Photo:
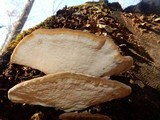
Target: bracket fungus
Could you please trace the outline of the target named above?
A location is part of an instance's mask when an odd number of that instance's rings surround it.
[[[58,74],[53,74],[47,75],[43,77],[36,78],[26,81],[19,83],[9,90],[8,95],[10,100],[17,103],[23,103],[39,105],[58,108],[67,112],[78,110],[82,110],[88,107],[102,103],[113,100],[113,99],[122,98],[130,94],[132,89],[128,86],[124,84],[117,81],[111,80],[107,80],[93,77],[80,74],[68,73],[60,73]]]
[[[123,56],[121,55],[118,47],[114,43],[110,37],[100,37],[93,34],[77,30],[63,29],[55,29],[51,30],[45,29],[40,29],[35,31],[31,34],[23,39],[17,46],[14,51],[11,57],[11,63],[14,63],[31,67],[39,70],[49,75],[37,78],[26,81],[20,83],[11,88],[8,92],[8,98],[12,101],[18,103],[23,103],[53,107],[63,110],[67,112],[78,110],[82,110],[88,107],[109,101],[119,98],[123,98],[131,93],[131,88],[128,86],[120,82],[112,80],[101,79],[100,76],[109,76],[121,73],[130,69],[133,63],[133,59],[128,56]]]
[[[107,117],[109,116],[97,114],[92,114],[85,112],[82,113],[64,113],[59,116],[59,119],[64,120],[111,120],[111,118]]]
[[[26,37],[18,44],[13,53],[11,57],[11,63],[14,63],[32,67],[41,71],[47,74],[62,72],[69,72],[86,74],[94,76],[101,76],[105,75],[109,76],[121,73],[121,72],[129,70],[133,64],[133,60],[130,56],[125,57],[121,55],[119,49],[115,44],[110,37],[100,37],[93,34],[84,32],[79,30],[63,29],[38,29],[31,34]]]

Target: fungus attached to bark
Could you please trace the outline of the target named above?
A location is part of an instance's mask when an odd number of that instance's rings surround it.
[[[125,57],[121,55],[119,49],[115,44],[110,37],[100,37],[93,34],[81,31],[68,29],[54,29],[50,30],[46,29],[40,29],[35,31],[30,35],[26,37],[18,44],[13,53],[11,57],[11,63],[14,63],[32,67],[41,71],[47,74],[62,72],[69,72],[86,74],[94,76],[103,76],[105,75],[110,76],[116,74],[126,71],[130,69],[133,63],[132,57]]]
[[[131,88],[128,86],[120,82],[112,80],[105,80],[98,77],[105,76],[109,76],[121,73],[130,69],[133,63],[132,57],[127,56],[123,57],[120,53],[118,46],[116,46],[110,37],[100,37],[93,34],[81,31],[68,29],[55,29],[51,30],[45,29],[39,29],[34,32],[30,35],[26,37],[18,44],[13,53],[11,57],[11,63],[14,63],[32,67],[37,69],[49,75],[42,77],[36,78],[20,83],[16,85],[8,91],[8,98],[12,101],[18,103],[24,103],[36,105],[48,106],[57,108],[68,112],[69,111],[82,110],[86,108],[91,106],[127,96],[131,93]]]
[[[12,101],[16,103],[25,103],[29,104],[46,106],[53,107],[66,111],[66,112],[78,110],[82,110],[88,107],[102,103],[113,100],[113,99],[122,98],[129,95],[131,92],[131,88],[128,86],[120,82],[112,80],[107,80],[93,77],[80,74],[68,73],[61,73],[57,74],[52,74],[42,77],[36,78],[26,81],[19,83],[9,90],[8,94],[8,98]]]

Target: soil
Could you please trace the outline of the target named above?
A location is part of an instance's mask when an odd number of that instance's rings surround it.
[[[24,66],[14,64],[10,64],[9,60],[13,50],[17,43],[24,37],[29,34],[36,29],[41,28],[47,28],[51,29],[56,28],[66,28],[84,30],[95,34],[100,36],[104,36],[108,35],[113,38],[114,42],[120,47],[122,51],[121,54],[126,55],[132,56],[134,60],[134,64],[133,68],[129,71],[116,76],[111,76],[111,79],[120,81],[132,87],[132,91],[131,95],[125,98],[116,100],[98,105],[93,106],[84,110],[78,112],[86,111],[92,113],[92,114],[97,113],[108,116],[114,120],[160,120],[160,60],[160,22],[154,20],[159,17],[156,15],[146,15],[135,13],[126,13],[121,11],[117,11],[110,9],[107,5],[96,3],[88,3],[83,5],[70,7],[69,8],[65,7],[64,9],[58,11],[56,15],[48,18],[42,23],[27,31],[25,31],[17,37],[17,39],[12,42],[8,45],[3,53],[0,57],[0,120],[59,120],[58,116],[65,112],[60,110],[53,108],[23,104],[15,104],[8,100],[7,95],[7,91],[13,86],[20,82],[45,75],[45,74],[37,70]]]

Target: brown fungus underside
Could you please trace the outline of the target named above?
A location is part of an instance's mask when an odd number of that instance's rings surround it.
[[[33,106],[17,104],[14,104],[9,101],[7,97],[7,93],[8,89],[15,85],[23,80],[27,80],[41,76],[44,76],[44,73],[27,67],[8,63],[12,52],[14,48],[21,39],[25,36],[29,34],[36,29],[41,28],[47,28],[51,29],[56,28],[68,28],[72,29],[83,30],[102,36],[108,34],[116,41],[114,41],[121,49],[123,55],[128,55],[133,57],[135,62],[133,67],[130,71],[117,76],[113,76],[110,78],[116,79],[132,87],[133,91],[129,97],[123,99],[117,100],[103,104],[92,107],[86,110],[91,113],[97,113],[110,116],[114,120],[160,120],[160,113],[159,115],[160,108],[160,96],[158,91],[160,90],[160,73],[159,75],[160,67],[160,61],[159,63],[160,56],[158,52],[160,49],[158,40],[160,39],[160,23],[153,21],[158,16],[154,15],[146,16],[145,15],[125,13],[111,10],[108,6],[101,4],[84,4],[84,5],[66,8],[58,11],[56,15],[48,18],[46,20],[35,27],[28,30],[17,36],[16,40],[12,41],[6,48],[0,58],[0,119],[4,120],[8,120],[15,119],[20,120],[37,119],[33,117],[36,113],[41,113],[40,120],[47,120],[51,119],[58,120],[58,116],[64,111],[55,110],[54,108],[50,108],[38,106]],[[145,24],[141,23],[145,22]]]

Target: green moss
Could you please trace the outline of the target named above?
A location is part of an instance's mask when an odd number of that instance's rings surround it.
[[[13,40],[7,44],[3,51],[3,52],[7,52],[9,50],[13,50],[20,41],[27,35],[34,31],[36,29],[30,29],[26,31],[24,31],[20,34],[17,35],[15,40]]]
[[[39,28],[43,28],[45,27],[41,27],[41,25],[42,23],[38,25],[25,31],[24,31],[16,36],[16,39],[13,40],[6,45],[3,51],[4,53],[8,51],[9,50],[13,51],[13,50],[22,39],[26,36],[30,34],[35,30]],[[47,28],[47,27],[46,26],[46,28]]]

